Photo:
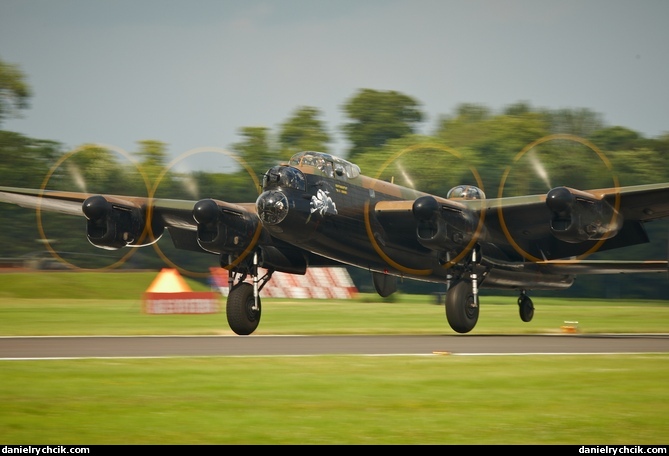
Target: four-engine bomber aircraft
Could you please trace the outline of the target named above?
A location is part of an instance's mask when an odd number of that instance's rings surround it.
[[[385,297],[396,291],[398,277],[447,284],[445,313],[452,330],[465,334],[475,328],[479,315],[479,289],[518,290],[519,317],[528,323],[534,315],[534,306],[526,291],[569,288],[578,274],[641,273],[667,272],[667,261],[599,261],[583,259],[592,251],[625,247],[649,241],[643,223],[669,215],[669,183],[587,190],[557,187],[545,194],[487,199],[481,189],[470,185],[456,186],[443,198],[362,175],[358,165],[326,153],[307,151],[295,154],[289,162],[272,167],[263,175],[262,192],[254,203],[235,204],[213,199],[194,201],[0,187],[0,200],[40,210],[86,216],[88,241],[104,249],[149,246],[158,240],[167,228],[176,247],[220,255],[220,266],[228,270],[230,287],[226,309],[229,325],[238,336],[254,333],[262,316],[260,292],[275,271],[304,275],[306,268],[336,264],[351,265],[371,271],[376,292]],[[259,268],[268,271],[260,277]]]

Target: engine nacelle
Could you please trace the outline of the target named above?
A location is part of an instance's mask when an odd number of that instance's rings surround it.
[[[146,218],[144,210],[134,207],[129,207],[118,204],[114,204],[101,195],[88,197],[82,204],[82,210],[87,219],[87,237],[90,243],[97,247],[109,250],[116,250],[126,246],[139,247],[150,245],[157,241],[163,235],[164,229],[163,224],[154,223],[151,233],[146,227]]]
[[[623,217],[606,201],[596,198],[590,194],[565,187],[556,187],[547,193],[546,203],[553,213],[550,225],[551,232],[556,238],[569,243],[575,243],[604,240],[614,237],[622,227]]]
[[[205,199],[197,202],[193,210],[193,216],[197,224],[197,236],[198,244],[205,250],[215,253],[239,254],[249,246],[258,228],[259,221],[256,215],[243,210],[236,211],[224,208],[211,199]]]
[[[417,237],[420,244],[429,249],[440,251],[459,250],[467,246],[476,232],[478,224],[478,217],[464,206],[456,202],[441,203],[431,196],[425,196],[415,199],[412,210],[417,222]]]

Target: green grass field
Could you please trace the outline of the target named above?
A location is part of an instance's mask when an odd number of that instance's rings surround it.
[[[628,355],[482,356],[389,356],[231,357],[0,361],[0,442],[4,444],[555,444],[666,444],[669,426],[669,353]],[[60,273],[0,274],[0,336],[134,334],[230,334],[224,312],[206,315],[144,315],[141,310],[141,294],[155,277],[155,273]],[[263,300],[263,317],[256,334],[418,334],[451,334],[442,306],[435,305],[429,296],[400,296],[391,303],[368,295],[356,301]],[[473,334],[534,333],[558,332],[565,321],[577,321],[581,333],[669,333],[669,301],[636,302],[582,301],[535,298],[535,319],[530,323],[520,322],[514,297],[483,296],[481,315]],[[202,284],[190,283],[194,289],[207,289]]]

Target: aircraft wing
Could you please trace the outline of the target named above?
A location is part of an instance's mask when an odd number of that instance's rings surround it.
[[[658,183],[624,187],[587,190],[582,192],[574,191],[578,194],[582,194],[584,198],[590,197],[594,200],[604,200],[613,207],[617,207],[622,216],[627,220],[642,221],[648,221],[669,216],[669,183]],[[473,210],[479,211],[484,207],[488,209],[500,209],[538,215],[535,211],[545,209],[546,201],[551,192],[545,195],[532,195],[516,197],[499,198],[483,200],[460,201]],[[525,220],[533,218],[525,216]]]
[[[117,248],[127,245],[144,245],[155,241],[142,234],[149,221],[155,238],[159,238],[166,227],[169,231],[177,248],[202,251],[196,240],[197,224],[193,217],[193,210],[198,201],[113,195],[98,195],[89,193],[31,189],[11,187],[0,187],[0,201],[38,210],[91,218],[84,213],[84,205],[90,201],[100,208],[92,210],[104,211],[98,221],[89,220],[89,240],[100,247],[107,248]],[[221,211],[233,217],[254,217],[256,212],[254,203],[235,204],[212,200]],[[110,238],[110,236],[124,236],[135,241],[125,243],[126,239]],[[115,226],[104,226],[113,222]]]
[[[84,216],[82,205],[86,199],[97,194],[48,190],[28,189],[13,187],[0,187],[0,201],[11,203],[24,207],[77,216]],[[197,201],[191,200],[156,198],[114,195],[102,195],[112,204],[127,208],[144,208],[149,207],[149,201],[155,216],[161,217],[168,226],[195,230],[197,226],[192,215],[193,208]],[[254,203],[246,203],[234,204],[216,200],[217,205],[228,211],[256,212]]]
[[[545,194],[489,199],[455,200],[433,197],[431,204],[421,204],[422,213],[415,213],[414,205],[422,199],[380,202],[374,207],[377,217],[383,226],[408,226],[413,217],[413,227],[418,227],[417,219],[442,221],[448,227],[444,232],[456,233],[459,224],[464,227],[462,238],[467,239],[467,230],[500,251],[504,260],[517,261],[519,256],[537,263],[545,262],[542,267],[567,273],[612,273],[666,271],[666,262],[602,262],[586,265],[589,261],[557,262],[604,250],[619,248],[649,241],[643,223],[669,216],[669,183],[581,191],[560,186]],[[443,246],[438,243],[420,242],[425,246],[437,250]],[[466,225],[466,216],[476,221]]]
[[[621,213],[626,220],[648,221],[669,216],[669,183],[651,184],[618,188],[620,195],[620,209]],[[601,194],[609,203],[614,203],[615,199],[616,189],[604,189],[606,190],[595,191],[592,193]]]
[[[37,209],[42,211],[55,212],[77,216],[85,216],[81,206],[90,197],[96,194],[48,190],[27,189],[12,187],[0,187],[0,201],[16,204],[23,207]],[[161,199],[150,199],[146,197],[139,197],[112,195],[104,195],[105,199],[115,206],[127,209],[140,209],[148,207],[149,200],[155,217],[160,217],[166,222],[166,226],[172,226],[189,229],[197,229],[192,214],[193,207],[196,201]]]
[[[46,190],[27,189],[11,187],[0,187],[0,201],[16,204],[23,207],[61,213],[78,216],[84,216],[82,209],[82,202],[91,195],[84,193],[52,191]]]

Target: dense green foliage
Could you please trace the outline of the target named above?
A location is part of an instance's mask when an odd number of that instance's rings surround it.
[[[424,116],[417,101],[408,96],[395,91],[378,91],[370,89],[362,89],[344,104],[343,109],[350,121],[345,124],[342,128],[352,145],[347,157],[355,162],[365,153],[382,147],[392,140],[404,137],[414,133],[417,125],[423,120]]]
[[[18,66],[0,60],[0,124],[7,118],[19,116],[19,110],[28,108],[28,104],[32,94],[32,89],[26,81],[26,77]]]

